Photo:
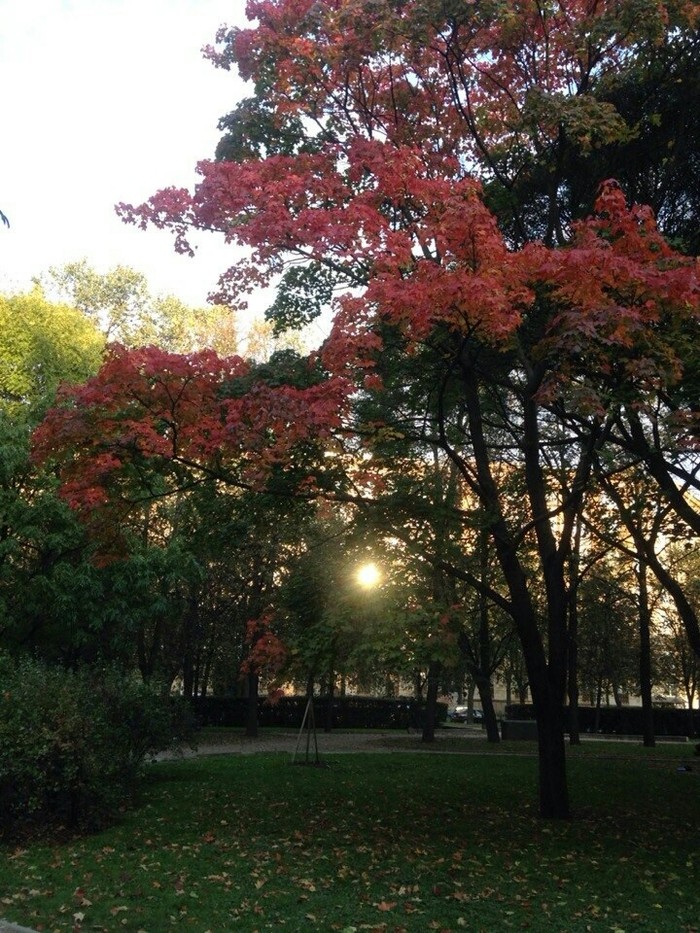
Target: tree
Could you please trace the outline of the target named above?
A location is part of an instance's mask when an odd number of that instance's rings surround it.
[[[276,333],[272,322],[258,317],[251,324],[248,330],[245,341],[245,357],[260,362],[268,362],[274,354],[290,350],[301,355],[304,353],[303,343],[298,334],[289,332],[282,334]]]
[[[218,305],[193,309],[172,295],[153,296],[144,275],[129,267],[117,266],[105,273],[99,273],[82,260],[51,269],[39,279],[45,289],[67,301],[103,332],[105,340],[131,346],[156,345],[169,352],[186,353],[206,348],[214,349],[225,357],[237,352],[237,338],[235,317],[229,308]]]
[[[629,129],[611,104],[588,94],[599,76],[625,69],[671,29],[690,29],[693,12],[686,4],[635,2],[604,6],[575,3],[570,8],[391,0],[345,0],[331,5],[295,0],[258,0],[247,7],[258,26],[221,35],[213,59],[251,79],[274,124],[291,133],[281,149],[253,142],[240,161],[200,163],[201,181],[194,192],[165,190],[140,207],[120,206],[126,221],[173,229],[178,251],[189,252],[188,228],[212,229],[251,249],[251,258],[225,275],[221,292],[231,298],[305,262],[314,270],[323,296],[333,280],[335,325],[320,357],[326,375],[303,393],[308,410],[292,409],[301,398],[296,387],[252,387],[216,410],[246,407],[250,420],[233,438],[208,422],[213,436],[248,467],[249,483],[267,488],[283,458],[294,468],[314,437],[342,454],[354,484],[333,488],[339,469],[317,453],[297,490],[367,500],[383,479],[357,457],[363,446],[350,410],[359,393],[382,393],[381,354],[389,340],[432,373],[413,422],[415,445],[440,448],[454,463],[490,538],[505,582],[505,594],[489,588],[488,596],[512,616],[523,648],[539,729],[540,809],[548,817],[569,816],[563,737],[569,602],[567,566],[577,517],[591,480],[595,454],[606,445],[620,410],[649,413],[660,395],[681,385],[688,348],[677,336],[696,327],[698,303],[694,267],[664,242],[648,209],[627,206],[622,191],[612,183],[602,187],[592,218],[569,224],[562,213],[556,173],[545,196],[523,205],[514,184],[528,159],[556,166],[562,137],[593,148],[623,138]],[[126,468],[123,423],[109,419],[110,458],[97,463],[84,443],[68,470],[69,488],[86,475],[97,496]],[[487,210],[471,170],[481,170],[513,199],[510,226]],[[179,434],[166,427],[153,448],[178,464],[184,455]],[[183,434],[191,459],[207,459],[208,433]],[[44,450],[66,433],[65,412],[41,429]],[[514,470],[522,477],[519,493],[501,478]],[[690,423],[694,413],[680,401],[678,423]],[[668,426],[677,448],[683,431]]]
[[[80,312],[66,305],[48,302],[40,288],[36,287],[27,294],[0,296],[0,404],[4,413],[18,416],[21,411],[36,412],[37,408],[51,403],[60,382],[80,383],[99,368],[104,343],[98,331]]]
[[[76,309],[48,302],[38,287],[27,294],[0,296],[0,642],[14,651],[27,651],[69,664],[88,639],[89,620],[95,623],[95,614],[86,610],[92,599],[99,606],[101,590],[95,569],[86,561],[87,541],[73,514],[56,498],[56,478],[36,468],[29,459],[30,432],[54,400],[60,382],[80,383],[99,368],[103,346],[102,336]]]
[[[619,571],[614,572],[610,565],[601,564],[585,577],[580,586],[579,675],[590,704],[599,709],[603,700],[612,694],[618,706],[621,702],[621,694],[638,683],[639,675],[636,646],[638,642],[635,626],[636,614],[635,598],[629,587],[629,583]],[[627,567],[627,577],[631,573]]]
[[[311,699],[317,684],[326,701],[324,729],[332,729],[333,701],[338,683],[343,694],[349,681],[356,685],[387,678],[386,653],[378,645],[386,647],[385,632],[388,625],[386,600],[376,585],[364,586],[357,580],[357,571],[367,554],[366,539],[356,530],[349,515],[325,509],[315,513],[304,527],[302,536],[297,537],[296,553],[290,558],[281,595],[281,613],[285,619],[284,632],[289,651],[284,675],[302,687]]]
[[[681,689],[687,706],[690,728],[689,734],[693,735],[694,730],[693,705],[700,689],[700,660],[689,646],[682,623],[673,607],[666,602],[661,605],[662,621],[657,639],[657,648],[659,656],[659,680],[664,681]],[[677,545],[673,549],[672,559],[677,568],[685,577],[688,597],[696,606],[700,598],[700,578],[698,574],[698,554],[696,550]]]

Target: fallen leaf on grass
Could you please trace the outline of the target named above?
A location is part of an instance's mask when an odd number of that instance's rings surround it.
[[[382,901],[374,905],[378,910],[383,911],[389,911],[395,908],[398,902],[392,902]]]

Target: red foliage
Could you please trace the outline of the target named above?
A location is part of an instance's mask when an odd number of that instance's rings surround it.
[[[86,511],[110,501],[135,499],[152,492],[143,486],[143,474],[151,468],[165,477],[171,475],[175,485],[207,477],[224,479],[229,484],[255,488],[262,486],[275,466],[285,463],[301,444],[322,445],[340,423],[347,404],[348,385],[342,378],[332,378],[324,384],[302,389],[286,386],[272,387],[255,380],[238,395],[227,395],[226,386],[249,374],[248,364],[236,357],[221,359],[210,350],[181,357],[152,347],[132,350],[113,344],[101,371],[83,386],[63,388],[58,406],[51,410],[34,435],[34,457],[39,462],[53,461],[61,465],[62,494],[72,506]],[[306,487],[314,477],[305,477]]]
[[[251,673],[272,678],[278,674],[286,661],[287,651],[282,641],[273,630],[274,616],[271,612],[267,612],[257,619],[250,620],[247,624],[245,641],[248,649],[248,654],[241,667],[242,673]],[[272,703],[278,696],[271,695],[270,699]]]
[[[129,492],[135,462],[145,458],[258,489],[305,444],[324,445],[343,425],[353,385],[373,390],[381,384],[374,370],[382,345],[379,326],[388,321],[404,333],[410,351],[439,329],[494,348],[522,350],[522,333],[546,304],[548,316],[535,345],[526,351],[545,368],[539,399],[546,404],[581,375],[581,402],[594,412],[605,408],[610,374],[633,385],[640,405],[645,392],[681,378],[680,364],[667,334],[698,313],[697,265],[675,254],[662,240],[647,209],[627,206],[615,184],[604,185],[594,217],[575,226],[565,249],[534,243],[513,251],[482,201],[480,187],[466,172],[495,147],[518,143],[523,134],[544,150],[562,127],[585,148],[613,138],[619,129],[611,113],[584,93],[589,83],[620,63],[639,36],[662,38],[668,22],[693,21],[699,4],[648,2],[624,5],[578,1],[565,4],[467,4],[448,30],[437,5],[423,0],[250,0],[246,11],[258,24],[242,31],[221,31],[209,55],[217,64],[265,84],[268,104],[277,117],[294,116],[320,128],[313,145],[290,155],[274,155],[237,162],[201,162],[196,190],[167,189],[140,206],[119,205],[125,221],[172,229],[178,251],[189,251],[188,233],[191,228],[219,231],[227,240],[250,248],[250,260],[222,275],[220,299],[236,304],[247,290],[270,281],[287,261],[317,260],[344,278],[346,290],[336,298],[334,326],[320,356],[330,375],[323,384],[304,389],[255,383],[233,396],[223,387],[248,372],[241,359],[220,360],[210,353],[177,358],[153,349],[130,351],[115,347],[97,378],[64,397],[36,434],[37,457],[61,459],[65,494],[71,503],[92,506]]]

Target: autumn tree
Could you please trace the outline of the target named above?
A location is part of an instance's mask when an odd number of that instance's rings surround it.
[[[310,368],[316,381],[304,386],[240,380],[222,394],[223,369],[212,359],[191,361],[192,379],[173,358],[166,364],[185,388],[174,396],[149,362],[116,354],[87,392],[48,419],[39,437],[44,456],[72,449],[65,461],[67,494],[76,502],[110,502],[139,457],[156,455],[173,472],[185,464],[267,492],[287,465],[286,491],[366,502],[380,493],[382,478],[362,457],[363,435],[352,408],[362,393],[382,393],[381,354],[393,340],[405,356],[431,372],[414,403],[413,442],[427,451],[437,447],[455,466],[496,555],[505,587],[488,595],[511,615],[522,645],[539,729],[540,810],[545,817],[569,816],[563,736],[569,608],[567,567],[576,524],[597,458],[621,419],[648,418],[665,391],[674,399],[664,456],[686,441],[694,410],[680,388],[689,359],[686,335],[698,325],[695,267],[665,244],[648,209],[627,205],[619,185],[605,184],[590,219],[575,221],[563,211],[557,164],[563,139],[585,151],[621,140],[630,129],[612,103],[588,93],[603,76],[622,71],[673,30],[691,29],[698,5],[651,2],[555,7],[400,0],[250,0],[246,11],[258,23],[245,31],[222,30],[210,56],[223,67],[236,66],[254,85],[257,134],[241,110],[237,141],[221,161],[200,163],[196,191],[165,190],[140,207],[121,206],[125,220],[174,230],[177,250],[189,252],[189,228],[215,230],[250,249],[250,259],[225,273],[220,282],[221,299],[232,305],[282,273],[286,294],[312,297],[285,305],[304,320],[332,302],[333,333]],[[127,395],[109,385],[119,366],[128,366],[147,383],[138,394],[139,418],[125,418]],[[528,164],[548,162],[553,169],[547,191],[524,203],[516,185]],[[494,216],[484,203],[480,173],[487,188],[498,182],[507,205]],[[510,470],[522,476],[521,489],[501,481]],[[186,408],[193,392],[198,396],[196,419]]]

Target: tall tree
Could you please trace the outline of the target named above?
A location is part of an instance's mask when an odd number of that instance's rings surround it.
[[[102,592],[96,571],[85,559],[87,542],[74,517],[56,497],[56,478],[36,468],[29,459],[30,432],[54,400],[60,382],[81,383],[99,368],[103,346],[102,336],[77,309],[47,301],[39,287],[28,293],[0,296],[0,641],[13,650],[26,650],[69,662],[77,656],[80,639],[87,641],[90,600]]]
[[[237,352],[237,337],[235,316],[230,308],[215,304],[204,308],[191,308],[172,295],[153,295],[144,275],[130,267],[117,266],[105,273],[98,272],[83,259],[48,271],[39,281],[49,294],[55,294],[78,310],[101,330],[106,340],[130,346],[156,345],[169,352],[187,353],[206,348],[214,349],[224,357]]]
[[[266,118],[245,152],[239,146],[235,161],[200,163],[201,181],[194,192],[165,190],[140,207],[120,207],[126,221],[172,228],[178,249],[187,253],[189,227],[212,229],[251,249],[251,259],[222,276],[221,291],[231,301],[255,285],[266,284],[286,268],[285,288],[294,293],[293,269],[307,263],[314,279],[296,277],[297,293],[317,281],[309,313],[316,314],[330,292],[334,297],[334,329],[320,357],[327,374],[322,402],[306,387],[307,411],[291,417],[297,387],[277,386],[236,398],[227,408],[245,407],[257,432],[237,431],[233,446],[260,487],[276,477],[275,464],[285,456],[294,471],[300,449],[320,432],[355,476],[355,498],[367,498],[382,482],[359,457],[363,445],[349,410],[360,392],[382,392],[381,353],[391,338],[418,364],[433,368],[413,424],[416,444],[442,449],[455,465],[489,535],[505,582],[505,592],[489,594],[512,616],[523,647],[539,727],[540,809],[545,817],[569,816],[563,736],[569,610],[567,569],[576,521],[590,480],[596,453],[609,439],[620,407],[647,414],[661,393],[682,384],[684,343],[673,336],[697,326],[698,295],[694,266],[664,243],[648,210],[628,207],[618,186],[604,185],[591,219],[570,224],[562,209],[559,163],[564,138],[585,149],[622,140],[630,129],[612,104],[588,93],[601,76],[619,71],[674,30],[691,28],[697,5],[634,0],[620,4],[467,4],[428,0],[345,0],[329,4],[301,0],[250,0],[247,10],[258,24],[247,30],[221,33],[213,59],[252,80]],[[317,456],[298,488],[350,496],[351,486],[335,487],[337,464]],[[551,165],[551,182],[543,194],[524,203],[515,183],[532,161]],[[499,185],[511,203],[498,209],[500,224],[485,206],[474,172]],[[79,456],[73,463],[104,493],[105,482],[92,463]],[[182,457],[184,435],[167,431],[167,454]],[[53,443],[65,424],[57,415],[42,436]],[[269,127],[285,133],[284,146],[270,146]],[[515,471],[523,478],[520,490],[502,479]],[[188,449],[202,457],[202,432]],[[217,425],[216,442],[232,441]],[[112,475],[125,464],[105,464]]]
[[[81,383],[99,368],[104,343],[100,333],[78,310],[67,305],[48,301],[39,287],[35,287],[30,293],[0,296],[0,406],[3,413],[19,416],[20,412],[36,417],[42,405],[51,404],[60,382]]]

